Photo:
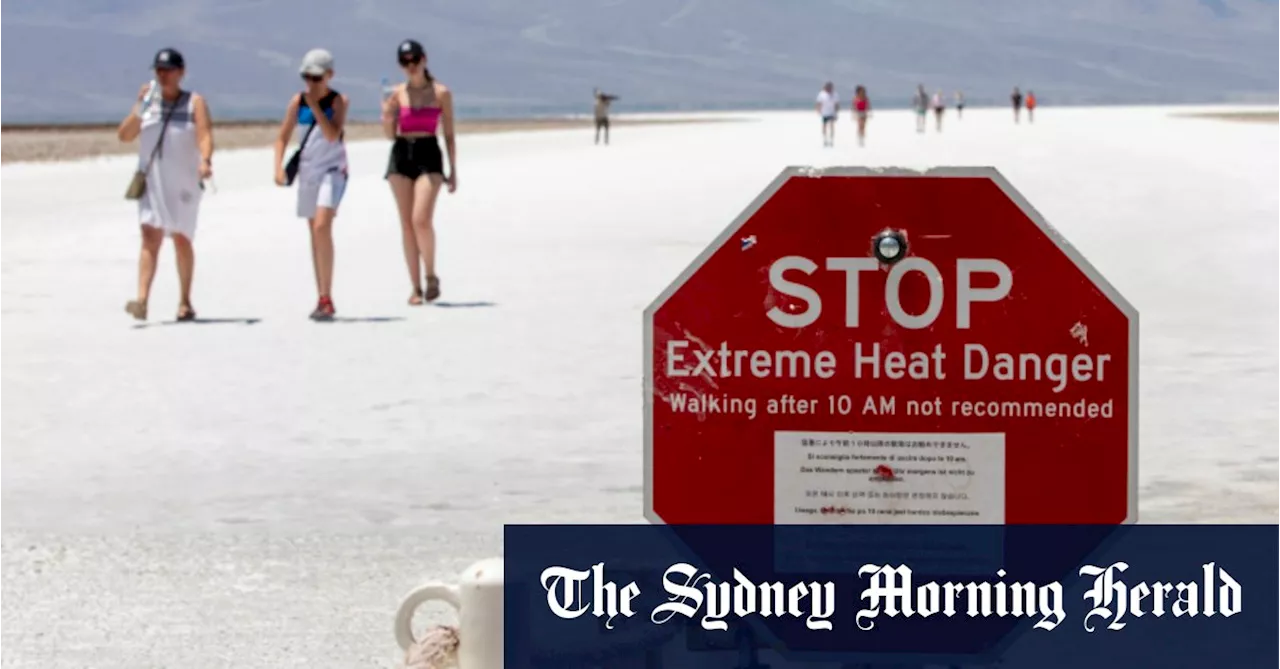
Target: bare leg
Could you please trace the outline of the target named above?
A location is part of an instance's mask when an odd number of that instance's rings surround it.
[[[412,216],[414,200],[414,182],[404,175],[394,174],[388,178],[397,205],[402,231],[402,240],[405,260],[413,289],[413,294],[410,299],[410,304],[421,304],[422,282],[420,262],[421,256]]]
[[[158,254],[164,239],[164,230],[146,225],[141,225],[142,243],[139,261],[139,272],[137,290],[137,301],[144,303],[148,300],[151,287],[156,273]]]
[[[189,308],[191,303],[191,289],[193,278],[195,260],[192,242],[185,235],[175,234],[172,238],[174,243],[176,262],[179,276],[180,288],[180,308],[185,307]]]
[[[332,282],[334,267],[334,250],[332,236],[332,224],[336,213],[334,209],[326,207],[317,207],[315,218],[309,219],[311,234],[313,257],[318,292],[321,297],[331,297]]]
[[[435,204],[443,181],[443,175],[433,173],[418,178],[413,184],[414,192],[411,217],[413,227],[429,284],[436,277],[435,266],[435,252],[436,248],[433,221]]]

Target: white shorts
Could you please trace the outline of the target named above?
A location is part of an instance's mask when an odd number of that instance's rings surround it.
[[[298,179],[297,215],[301,218],[308,219],[314,218],[318,208],[322,207],[337,210],[344,194],[347,181],[346,175],[338,171],[329,171],[316,178],[306,179]]]

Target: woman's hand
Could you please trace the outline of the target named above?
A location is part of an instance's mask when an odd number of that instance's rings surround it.
[[[199,175],[202,180],[206,180],[211,178],[213,173],[211,160],[206,159],[202,159],[199,170]]]
[[[287,186],[287,176],[283,167],[279,167],[276,171],[275,178],[275,182],[277,186]]]
[[[394,118],[399,106],[398,96],[394,94],[384,99],[381,106],[381,112],[383,120]]]
[[[151,86],[149,82],[143,84],[140,88],[137,98],[137,102],[141,102],[146,96]]]
[[[446,179],[447,192],[452,194],[456,191],[458,183],[458,179],[456,171],[452,171],[448,179]]]

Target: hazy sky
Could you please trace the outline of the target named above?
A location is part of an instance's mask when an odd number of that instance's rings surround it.
[[[950,91],[963,88],[971,103],[1003,102],[1013,85],[1034,89],[1044,103],[1213,101],[1276,101],[1279,15],[1276,0],[307,0],[12,0],[3,7],[3,121],[115,119],[126,111],[158,47],[175,46],[187,54],[189,87],[206,93],[219,116],[277,116],[297,86],[297,64],[305,50],[322,45],[335,53],[339,88],[351,95],[358,112],[376,109],[379,77],[401,77],[393,57],[397,41],[411,36],[427,44],[433,72],[454,89],[462,113],[494,115],[588,111],[594,85],[622,95],[617,110],[808,105],[822,80],[834,79],[843,98],[859,83],[867,85],[878,107],[905,105],[917,83]]]

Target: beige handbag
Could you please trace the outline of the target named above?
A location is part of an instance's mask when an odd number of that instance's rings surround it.
[[[143,170],[136,171],[125,193],[125,200],[139,200],[146,191],[146,177],[163,144],[170,119],[182,100],[181,94],[163,119],[160,137]]]

